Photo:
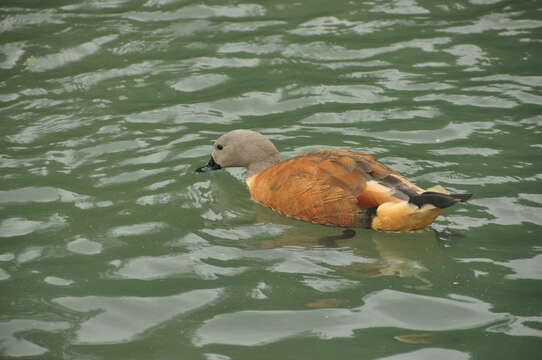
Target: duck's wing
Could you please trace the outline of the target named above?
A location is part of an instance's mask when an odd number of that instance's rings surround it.
[[[408,201],[412,198],[424,192],[424,190],[402,176],[396,171],[378,161],[374,156],[359,152],[343,150],[322,150],[308,153],[325,160],[323,161],[324,167],[329,166],[331,160],[331,168],[328,169],[330,174],[340,178],[345,175],[337,170],[336,165],[340,165],[348,176],[347,184],[357,184],[356,188],[349,187],[357,198],[359,207],[364,208],[370,208],[377,207],[386,202],[391,202]]]
[[[346,226],[366,226],[372,215],[372,211],[382,203],[407,200],[411,196],[424,191],[401,176],[395,171],[379,162],[372,156],[359,152],[340,150],[319,150],[306,153],[271,166],[253,177],[248,182],[253,199],[288,216],[318,223]]]

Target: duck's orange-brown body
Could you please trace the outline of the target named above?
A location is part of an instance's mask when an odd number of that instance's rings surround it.
[[[248,178],[247,182],[252,198],[258,202],[283,214],[298,219],[329,225],[363,227],[389,231],[405,231],[421,229],[431,224],[442,210],[428,203],[420,207],[410,203],[409,199],[426,191],[403,177],[397,172],[379,162],[372,156],[360,152],[341,150],[317,150],[272,165]]]

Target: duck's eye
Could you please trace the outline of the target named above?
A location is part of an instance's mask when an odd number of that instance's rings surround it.
[[[218,144],[216,147],[218,150],[222,150],[223,149],[223,145]]]

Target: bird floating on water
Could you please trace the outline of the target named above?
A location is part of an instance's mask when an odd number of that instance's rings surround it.
[[[255,131],[244,129],[237,129],[222,135],[214,143],[211,157],[207,165],[197,169],[198,172],[206,172],[228,167],[244,167],[248,169],[246,181],[252,198],[259,203],[289,217],[321,224],[348,227],[359,227],[385,231],[406,231],[419,230],[427,227],[441,214],[442,210],[457,203],[469,200],[473,194],[449,194],[440,186],[425,190],[404,177],[394,170],[376,160],[374,156],[357,151],[328,149],[307,152],[281,162],[278,150],[266,137]]]

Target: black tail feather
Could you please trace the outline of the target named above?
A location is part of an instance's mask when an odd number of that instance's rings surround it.
[[[435,192],[428,191],[410,198],[409,202],[418,206],[421,207],[426,204],[430,204],[436,207],[441,209],[449,207],[459,202],[464,202],[470,199],[474,195],[470,194],[446,194]]]

